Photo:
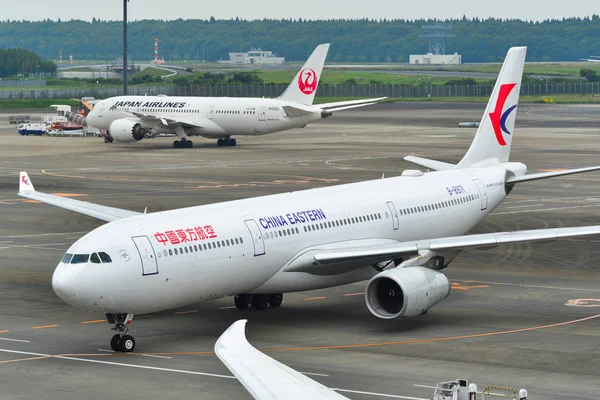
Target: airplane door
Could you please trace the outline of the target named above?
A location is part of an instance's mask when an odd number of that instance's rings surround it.
[[[263,238],[260,230],[257,224],[254,219],[250,219],[244,221],[252,237],[254,246],[254,256],[260,256],[265,254],[265,247]]]
[[[213,119],[214,117],[215,106],[213,105],[208,107],[208,111],[207,116],[209,119]]]
[[[105,106],[104,105],[100,105],[98,108],[98,117],[103,117],[104,115],[105,110]]]
[[[477,187],[480,195],[481,203],[481,210],[486,210],[488,206],[487,190],[486,190],[485,186],[481,181],[480,179],[475,179],[473,180]]]
[[[138,251],[141,260],[142,266],[142,275],[151,275],[158,274],[158,267],[157,258],[151,243],[147,236],[138,236],[134,237],[131,237]]]
[[[390,211],[393,222],[393,228],[394,230],[398,230],[399,228],[399,221],[397,211],[394,205],[391,201],[388,201],[387,204]]]
[[[266,119],[266,109],[265,107],[261,107],[259,110],[258,117],[259,121],[265,121]]]

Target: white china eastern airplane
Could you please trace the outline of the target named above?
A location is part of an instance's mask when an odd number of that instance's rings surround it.
[[[600,226],[589,226],[465,235],[503,201],[517,183],[597,170],[600,166],[526,175],[527,166],[518,162],[508,162],[526,51],[525,46],[509,49],[495,87],[472,144],[463,159],[457,165],[410,156],[405,159],[435,171],[428,173],[410,169],[396,177],[146,214],[59,197],[35,191],[27,174],[21,172],[19,195],[97,218],[109,222],[85,235],[71,246],[53,273],[52,286],[57,295],[68,303],[80,309],[104,313],[117,332],[111,341],[112,349],[131,352],[136,344],[127,331],[134,314],[154,312],[233,295],[238,308],[252,306],[259,309],[280,306],[283,292],[303,291],[369,280],[365,290],[366,305],[372,314],[383,319],[418,316],[449,296],[450,282],[441,271],[465,248],[600,234]]]
[[[149,132],[175,134],[179,139],[172,144],[176,148],[191,148],[193,144],[186,136],[202,136],[208,138],[216,138],[218,146],[236,146],[236,140],[230,136],[239,135],[262,135],[300,127],[332,115],[332,112],[370,105],[386,97],[312,105],[330,44],[320,44],[314,51],[283,94],[276,99],[262,98],[192,97],[145,96],[122,96],[114,97],[98,102],[86,118],[87,125],[107,131],[113,140],[123,142],[139,141]]]

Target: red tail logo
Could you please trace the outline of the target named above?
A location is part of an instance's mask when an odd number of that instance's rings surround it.
[[[298,86],[301,92],[308,95],[312,94],[316,91],[317,87],[318,81],[316,74],[314,70],[310,68],[304,68],[300,73],[298,79]]]
[[[503,114],[504,106],[508,96],[517,83],[501,84],[498,97],[494,111],[489,114],[490,118],[496,138],[501,147],[507,145],[502,133],[503,132],[510,133],[505,126],[506,120],[511,112],[516,108],[516,105],[511,107]]]

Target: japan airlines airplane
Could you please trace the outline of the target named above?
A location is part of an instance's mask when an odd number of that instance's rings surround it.
[[[71,246],[54,271],[52,285],[57,295],[68,303],[81,309],[105,313],[117,333],[111,340],[112,349],[132,352],[136,341],[126,332],[134,314],[154,312],[233,295],[238,308],[252,306],[259,309],[281,306],[283,293],[331,287],[369,279],[365,291],[366,305],[372,314],[383,319],[418,316],[450,295],[449,279],[441,271],[465,248],[600,234],[600,226],[590,226],[465,235],[502,202],[517,183],[597,170],[600,166],[526,175],[527,168],[523,163],[509,161],[526,48],[517,47],[509,50],[495,87],[472,144],[463,158],[457,165],[411,156],[405,159],[435,171],[430,173],[410,169],[396,177],[146,214],[36,192],[27,174],[20,173],[19,195],[97,218],[109,222],[85,235]]]
[[[231,136],[238,135],[262,135],[300,127],[329,116],[334,112],[373,104],[386,97],[312,105],[328,50],[330,44],[322,44],[317,47],[283,94],[276,99],[262,98],[192,97],[146,96],[120,96],[107,99],[97,103],[86,119],[87,125],[100,129],[106,130],[112,139],[121,142],[140,141],[149,132],[175,134],[179,139],[172,144],[176,148],[190,148],[194,145],[186,136],[202,136],[208,138],[216,138],[218,146],[236,146],[236,140]]]

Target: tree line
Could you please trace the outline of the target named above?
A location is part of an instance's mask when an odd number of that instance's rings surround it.
[[[51,61],[45,60],[39,55],[31,51],[22,48],[2,49],[0,47],[0,78],[10,76],[14,76],[18,74],[49,73],[54,73],[57,69],[57,65]]]
[[[129,22],[129,57],[138,60],[152,60],[154,52],[154,38],[159,37],[159,55],[167,60],[201,60],[214,61],[228,58],[228,52],[247,51],[252,48],[270,50],[290,61],[304,61],[319,43],[331,42],[328,62],[408,62],[409,54],[422,54],[428,51],[428,40],[420,36],[423,25],[439,23],[451,24],[454,37],[446,38],[446,53],[462,53],[463,62],[501,62],[509,46],[528,45],[528,61],[573,61],[592,55],[600,55],[600,16],[593,15],[585,18],[567,18],[560,20],[534,21],[468,18],[445,20],[368,20],[333,20],[271,19],[247,21],[239,18],[227,20],[145,20]],[[122,55],[122,23],[118,21],[103,21],[94,18],[91,22],[78,20],[64,21],[0,21],[0,47],[22,47],[36,52],[45,58],[57,60],[61,48],[66,61],[71,54],[75,59],[111,61]]]

